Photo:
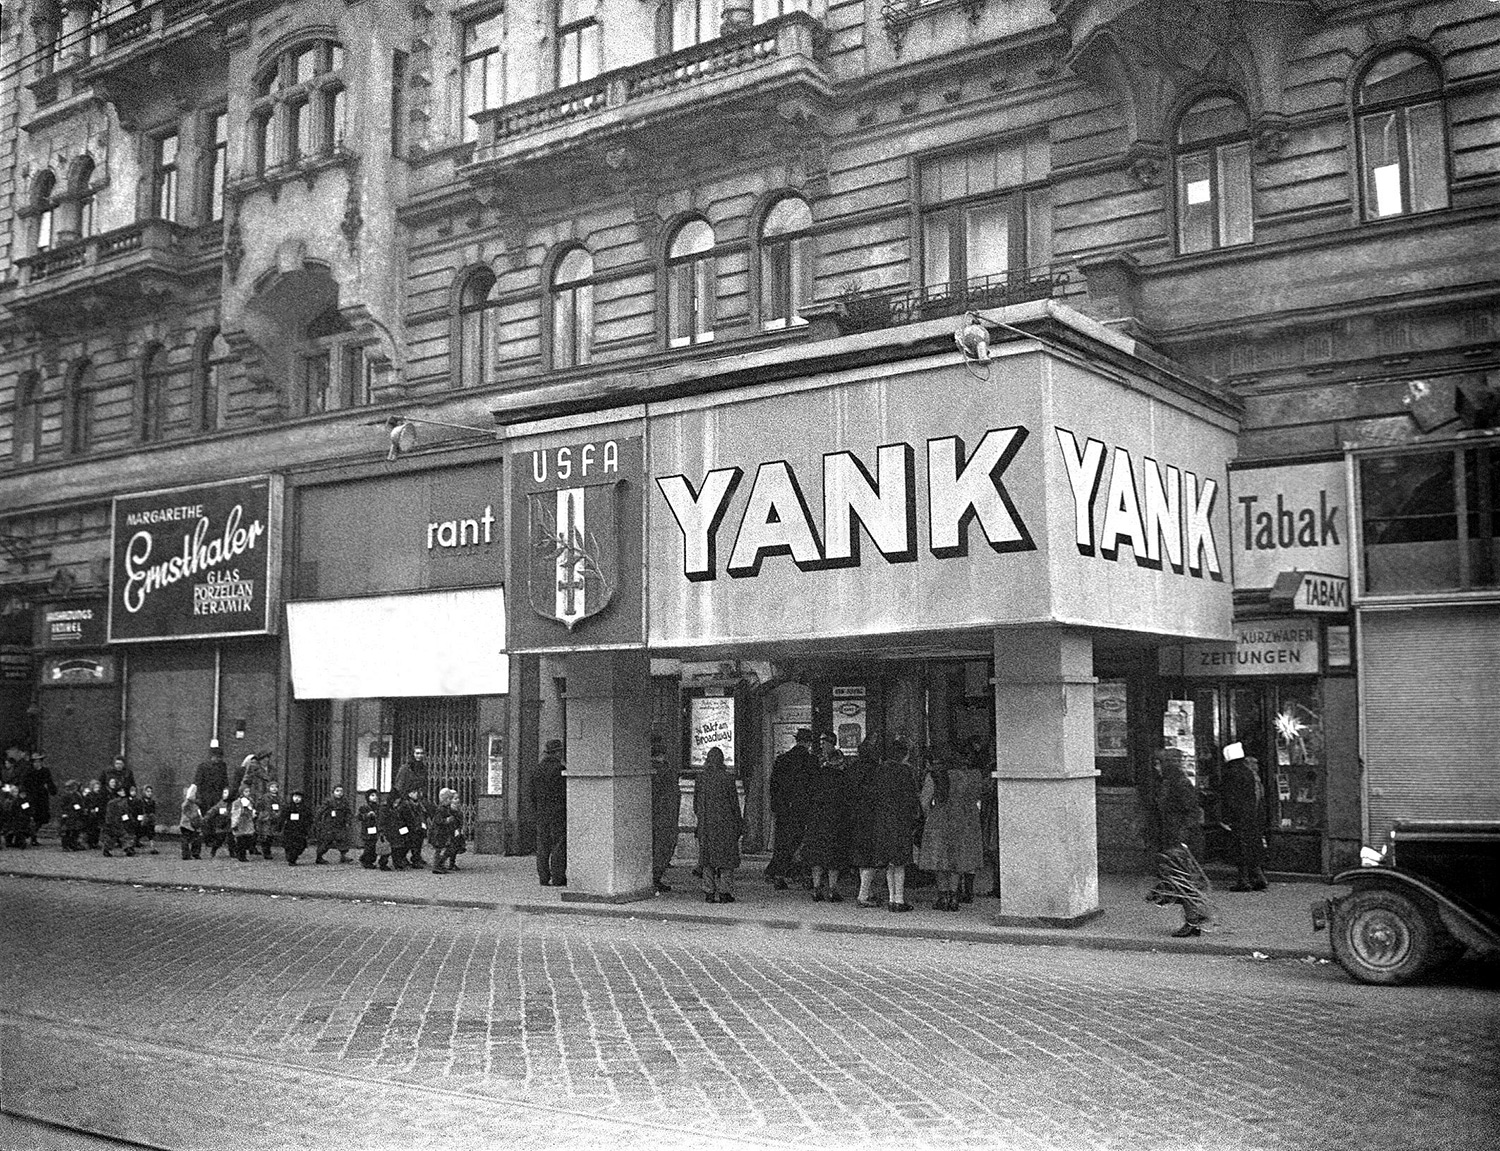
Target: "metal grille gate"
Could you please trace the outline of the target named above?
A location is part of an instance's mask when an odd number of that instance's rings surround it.
[[[422,746],[429,764],[433,800],[439,788],[450,787],[457,791],[466,826],[472,836],[477,816],[477,800],[481,786],[481,763],[486,749],[481,748],[478,699],[471,697],[425,697],[394,700],[394,765],[397,770],[409,758],[413,747]]]
[[[328,700],[314,700],[304,702],[303,760],[305,800],[315,812],[330,793],[333,785],[331,748],[332,702]]]

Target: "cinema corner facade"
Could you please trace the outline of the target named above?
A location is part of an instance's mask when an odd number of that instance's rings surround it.
[[[1035,338],[998,341],[989,365],[966,364],[953,345],[951,322],[916,325],[882,358],[890,334],[835,340],[821,370],[795,376],[792,360],[718,361],[715,391],[507,428],[511,481],[511,651],[562,655],[566,664],[570,899],[629,900],[651,892],[649,792],[652,672],[714,665],[762,668],[756,693],[720,692],[703,738],[739,739],[737,768],[743,780],[764,775],[794,722],[810,716],[852,738],[879,729],[935,744],[932,714],[953,715],[945,743],[965,716],[986,715],[998,772],[1003,917],[1078,923],[1098,913],[1096,649],[1107,664],[1139,645],[1233,639],[1225,478],[1239,425],[1233,401],[1073,311],[1048,302],[986,314],[986,319],[1034,325]],[[1137,701],[1136,728],[1162,733],[1160,708]],[[970,698],[935,671],[966,668]]]

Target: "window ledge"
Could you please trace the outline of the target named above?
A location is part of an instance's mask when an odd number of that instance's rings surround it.
[[[272,168],[261,174],[241,179],[230,186],[231,193],[238,199],[259,191],[269,190],[273,201],[279,196],[280,188],[298,179],[304,180],[310,190],[320,173],[339,168],[352,168],[358,161],[358,154],[341,146],[332,152],[304,158]]]

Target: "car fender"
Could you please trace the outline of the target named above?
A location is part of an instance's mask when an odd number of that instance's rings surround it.
[[[1361,867],[1339,873],[1328,880],[1331,885],[1349,886],[1357,890],[1383,888],[1417,896],[1423,904],[1435,911],[1443,926],[1455,939],[1469,947],[1484,950],[1500,949],[1500,928],[1471,911],[1446,890],[1424,879],[1387,867]],[[1347,895],[1327,901],[1329,922],[1338,905]]]

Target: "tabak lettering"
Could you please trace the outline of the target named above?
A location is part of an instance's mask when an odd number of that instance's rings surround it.
[[[1287,507],[1283,495],[1277,493],[1274,510],[1256,510],[1260,498],[1254,495],[1242,496],[1237,500],[1243,512],[1243,544],[1246,551],[1341,546],[1338,523],[1340,507],[1330,505],[1327,489],[1319,489],[1317,507]]]
[[[802,572],[859,566],[864,535],[888,564],[917,561],[919,548],[916,450],[907,443],[878,446],[874,471],[850,451],[826,453],[822,459],[822,516],[816,520],[793,464],[783,459],[760,463],[734,529],[725,571],[733,578],[755,578],[767,558],[786,555]],[[1221,581],[1223,573],[1212,523],[1219,483],[1143,456],[1138,465],[1129,450],[1089,438],[1081,449],[1072,431],[1058,427],[1056,436],[1074,501],[1078,551],[1083,555],[1116,562],[1122,546],[1129,546],[1139,566]],[[959,436],[936,437],[926,441],[927,552],[939,560],[968,556],[972,526],[996,553],[1035,551],[1035,541],[1003,480],[1028,441],[1026,427],[989,428],[971,451]],[[734,466],[709,470],[697,486],[682,473],[657,478],[656,484],[683,535],[683,572],[688,581],[712,581],[719,575],[721,534],[746,471]],[[1106,491],[1101,519],[1097,509],[1101,490]]]

